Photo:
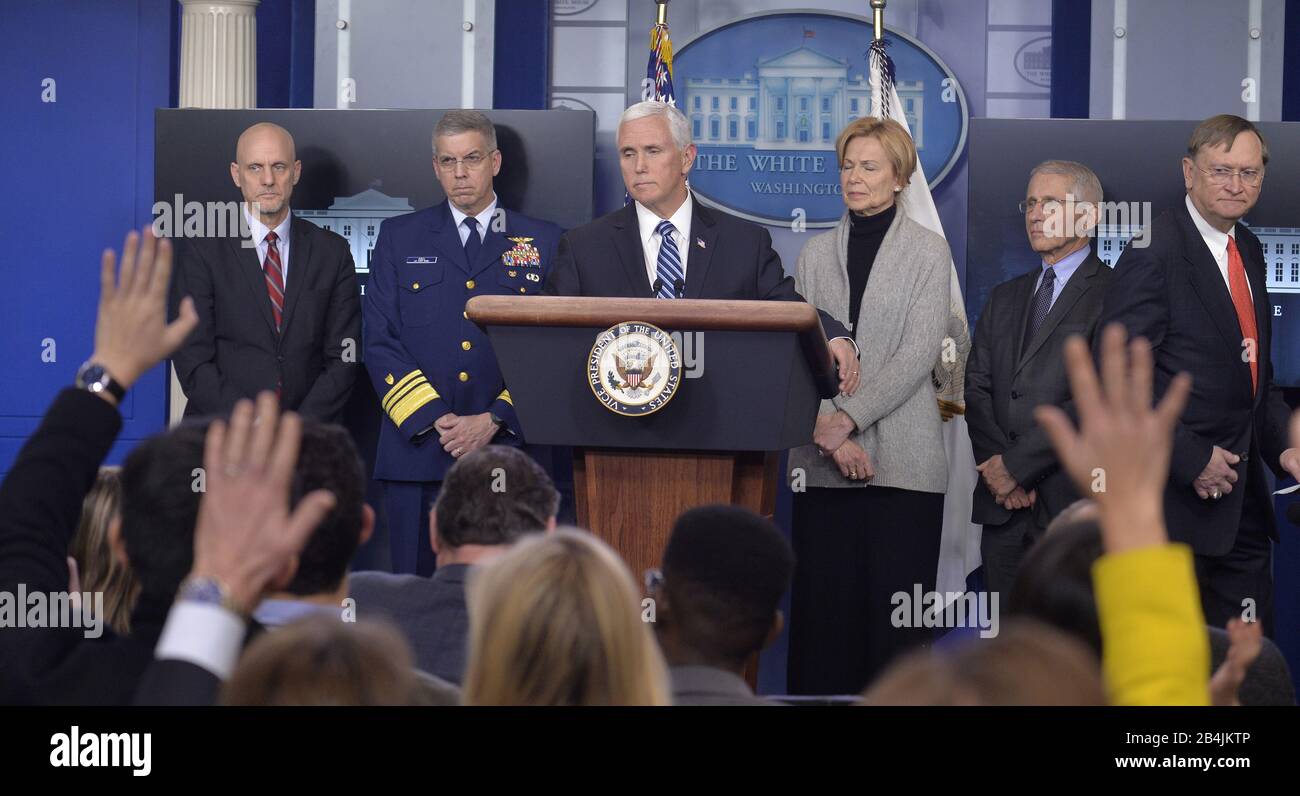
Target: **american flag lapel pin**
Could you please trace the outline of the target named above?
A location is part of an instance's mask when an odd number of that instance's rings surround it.
[[[706,249],[706,244],[703,238],[697,238],[697,246],[702,249]]]

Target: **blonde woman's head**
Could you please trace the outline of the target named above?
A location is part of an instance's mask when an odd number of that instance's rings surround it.
[[[466,705],[665,705],[670,699],[665,666],[651,632],[640,618],[640,596],[625,565],[611,549],[588,533],[564,528],[548,535],[525,538],[498,559],[476,571],[469,582],[470,648],[464,691]]]
[[[78,528],[70,548],[70,555],[75,559],[80,580],[80,590],[84,592],[103,592],[104,623],[120,634],[128,634],[129,618],[141,590],[127,560],[120,532],[121,515],[120,510],[122,492],[119,467],[102,467],[94,486],[84,499]]]

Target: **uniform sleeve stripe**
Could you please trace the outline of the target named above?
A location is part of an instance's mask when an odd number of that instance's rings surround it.
[[[402,392],[416,380],[422,381],[426,381],[421,370],[417,369],[409,373],[388,390],[381,401],[381,405],[387,410],[390,404],[394,402],[398,394]]]
[[[437,393],[425,379],[421,378],[409,383],[404,390],[399,394],[393,397],[384,408],[386,413],[393,414],[397,406],[401,403],[410,395],[420,388],[425,387],[432,391],[434,396],[438,397]]]
[[[407,395],[395,404],[389,412],[390,416],[395,424],[400,427],[409,417],[423,406],[439,397],[432,387],[425,382],[416,387]]]
[[[510,394],[508,390],[503,390],[498,397],[499,400],[502,400],[509,404],[513,407],[513,402]]]

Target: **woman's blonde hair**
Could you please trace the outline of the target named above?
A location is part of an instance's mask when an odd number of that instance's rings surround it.
[[[465,705],[669,705],[666,668],[652,633],[640,618],[640,597],[629,571],[613,550],[590,534],[576,529],[561,529],[550,534],[528,537],[474,574],[469,584],[470,647],[464,691]]]
[[[129,620],[140,591],[140,586],[129,565],[115,557],[109,537],[110,526],[120,516],[121,494],[120,467],[101,467],[96,482],[84,499],[78,527],[70,548],[70,555],[76,560],[82,592],[103,592],[104,622],[117,633],[124,635],[129,634]]]
[[[836,150],[838,161],[841,165],[845,158],[848,144],[854,139],[860,137],[874,137],[879,141],[902,185],[906,186],[916,168],[917,155],[912,138],[905,128],[894,119],[882,119],[869,116],[859,118],[849,123],[840,133],[836,142]]]

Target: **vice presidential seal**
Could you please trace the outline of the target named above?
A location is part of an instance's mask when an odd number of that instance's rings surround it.
[[[679,347],[670,335],[658,327],[642,322],[629,321],[615,325],[599,334],[589,356],[587,370],[589,383],[597,399],[610,411],[627,416],[648,415],[661,409],[676,393],[681,377],[681,359]]]

